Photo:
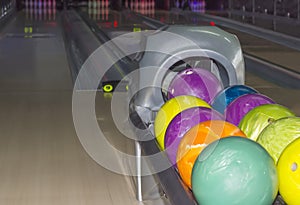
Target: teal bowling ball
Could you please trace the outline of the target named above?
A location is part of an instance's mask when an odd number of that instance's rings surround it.
[[[262,146],[250,139],[239,137],[230,137],[226,138],[223,138],[208,145],[201,153],[198,157],[194,165],[192,173],[192,189],[197,202],[202,205],[267,205],[271,205],[277,195],[278,189],[278,178],[275,164],[272,158]]]

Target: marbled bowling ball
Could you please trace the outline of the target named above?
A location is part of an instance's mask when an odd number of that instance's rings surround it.
[[[177,153],[177,165],[179,173],[182,179],[187,186],[191,189],[191,179],[193,166],[196,159],[203,149],[209,144],[216,140],[229,136],[237,136],[246,137],[244,133],[240,129],[234,125],[228,122],[220,120],[208,120],[210,121],[205,121],[195,126],[188,131],[184,136],[180,142]]]
[[[217,94],[219,92],[223,89],[223,85],[217,78],[214,74],[207,70],[200,68],[188,68],[178,73],[172,80],[168,88],[167,98],[170,99],[177,96],[184,95],[189,95],[198,97],[209,103]]]
[[[194,107],[185,110],[176,115],[169,124],[168,128],[167,128],[164,141],[165,145],[165,150],[173,166],[174,165],[176,164],[176,156],[179,144],[181,139],[182,139],[186,132],[187,132],[194,126],[202,122],[209,120],[222,120],[224,119],[223,115],[222,115],[216,111],[209,108],[203,107]]]
[[[272,158],[263,147],[254,141],[247,138],[235,137],[226,137],[218,140],[210,144],[201,152],[194,165],[192,173],[192,187],[193,193],[198,203],[202,205],[267,205],[271,205],[276,197],[278,190],[278,178],[275,164]]]
[[[259,92],[249,86],[243,85],[234,85],[226,88],[217,94],[213,100],[211,104],[213,109],[214,109],[223,114],[226,108],[232,101],[241,96],[246,94],[257,93]]]
[[[237,126],[238,126],[243,117],[251,110],[256,107],[260,105],[267,104],[276,104],[273,100],[266,96],[261,94],[255,93],[253,94],[246,94],[241,96],[237,98],[229,104],[225,110],[225,116],[227,121]]]

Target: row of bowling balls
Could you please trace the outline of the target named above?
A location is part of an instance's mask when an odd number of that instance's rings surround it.
[[[272,204],[279,190],[284,200],[289,204],[300,204],[300,169],[298,165],[300,161],[300,143],[297,139],[300,135],[300,119],[289,109],[276,103],[271,99],[248,86],[242,85],[234,85],[223,89],[222,85],[212,73],[206,70],[191,68],[178,73],[171,82],[168,89],[168,99],[157,114],[154,125],[155,136],[161,149],[165,151],[173,165],[178,171],[183,181],[193,192],[196,199],[201,205],[210,204]]]

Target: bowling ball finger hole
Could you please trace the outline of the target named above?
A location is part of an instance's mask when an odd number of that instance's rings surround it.
[[[291,167],[291,171],[295,172],[298,168],[298,165],[295,161],[294,163],[292,163]]]
[[[273,118],[269,118],[268,121],[268,123],[272,123],[276,120]]]

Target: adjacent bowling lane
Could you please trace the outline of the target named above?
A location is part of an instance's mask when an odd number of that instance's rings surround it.
[[[269,81],[254,74],[247,71],[246,76],[246,80],[245,84],[255,88],[256,89],[263,94],[264,94],[272,99],[277,103],[285,106],[289,108],[298,116],[300,115],[300,106],[298,102],[299,102],[300,96],[300,89],[295,89],[288,87],[283,86]]]
[[[237,35],[241,43],[242,48],[245,53],[255,57],[291,70],[295,72],[300,73],[300,51],[280,45],[278,44],[246,33],[232,29],[227,28],[223,28],[227,31]]]
[[[138,204],[134,193],[123,176],[110,172],[97,164],[86,154],[76,135],[72,117],[72,82],[62,37],[62,27],[60,23],[60,12],[56,12],[55,18],[47,19],[42,12],[40,20],[38,11],[33,11],[33,16],[26,18],[26,12],[22,11],[14,16],[13,21],[0,31],[0,60],[1,64],[0,75],[0,137],[1,141],[0,146],[0,204],[12,205],[17,204],[43,205],[92,204],[123,204],[131,205]],[[105,124],[107,130],[114,130],[109,124]],[[108,136],[113,136],[114,132],[109,132]],[[37,18],[33,17],[37,14]]]
[[[291,36],[299,38],[300,36],[299,22],[295,17],[289,18],[287,14],[287,16],[274,16],[270,14],[260,13],[242,12],[244,11],[233,10],[235,11],[206,11],[206,13],[217,16],[219,16],[231,19],[240,22],[252,25],[277,32]]]

